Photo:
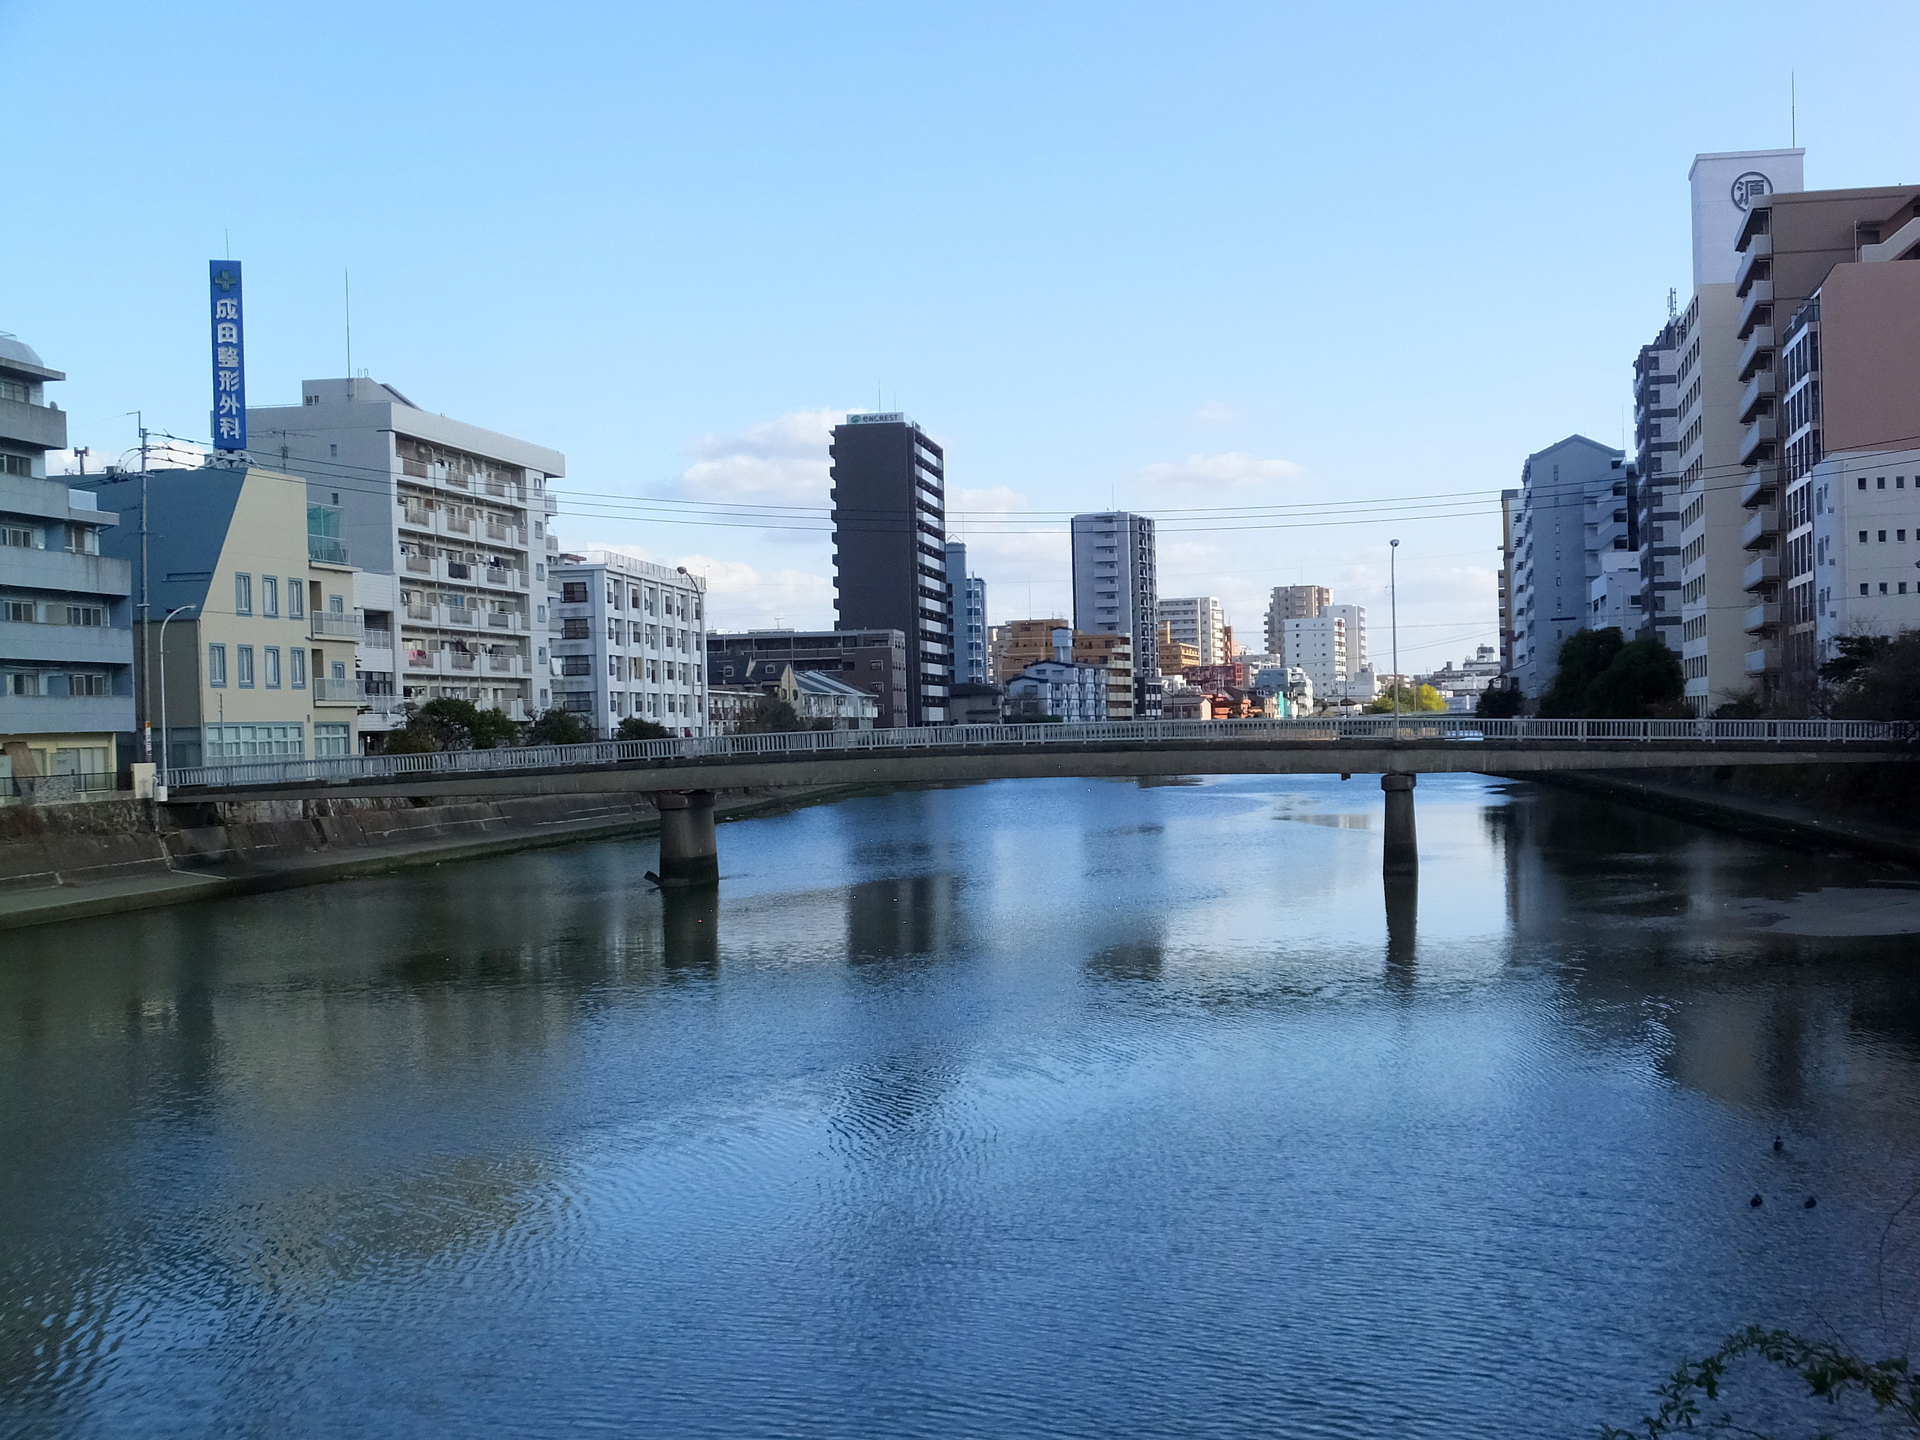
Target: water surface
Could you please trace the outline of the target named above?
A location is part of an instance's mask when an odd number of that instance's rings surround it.
[[[1030,781],[904,792],[723,826],[718,897],[655,895],[650,842],[600,843],[0,937],[0,1433],[22,1436],[1310,1436],[1578,1434],[1641,1414],[1648,1389],[1680,1356],[1751,1320],[1876,1337],[1903,1331],[1914,1299],[1906,1230],[1885,1223],[1915,1186],[1920,1044],[1911,873],[1753,844],[1590,800],[1474,777],[1426,777],[1418,789],[1423,865],[1417,892],[1382,893],[1377,783],[1296,776],[1172,784]]]

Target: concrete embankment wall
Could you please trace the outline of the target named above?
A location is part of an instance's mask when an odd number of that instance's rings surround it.
[[[1905,763],[1832,766],[1706,767],[1605,774],[1591,772],[1531,773],[1508,777],[1599,796],[1747,837],[1794,846],[1844,850],[1920,867],[1920,765]]]
[[[128,799],[0,810],[0,929],[312,883],[358,874],[584,840],[644,834],[658,829],[658,810],[647,795],[573,793],[524,797],[321,797],[160,805]],[[838,787],[724,792],[716,797],[716,815],[722,819],[834,797]]]

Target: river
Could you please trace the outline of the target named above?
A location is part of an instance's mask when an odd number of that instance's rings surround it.
[[[1581,1435],[1638,1416],[1671,1364],[1749,1321],[1834,1332],[1871,1347],[1908,1324],[1920,1233],[1896,1212],[1920,1181],[1920,892],[1910,871],[1770,847],[1532,785],[1462,775],[1421,780],[1419,893],[1382,896],[1378,781],[1299,776],[1150,784],[1027,780],[875,795],[722,826],[718,896],[654,894],[651,841],[597,843],[0,936],[0,1435],[27,1437],[268,1436],[1024,1437]]]

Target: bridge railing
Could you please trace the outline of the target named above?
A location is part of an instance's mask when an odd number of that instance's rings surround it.
[[[1083,724],[998,724],[871,730],[806,731],[296,760],[235,760],[198,767],[173,767],[168,780],[176,788],[228,787],[541,770],[648,761],[797,758],[937,748],[990,748],[1129,741],[1185,744],[1399,739],[1403,742],[1485,743],[1490,741],[1759,743],[1838,744],[1860,741],[1913,742],[1920,728],[1907,722],[1808,720],[1626,720],[1491,719],[1425,713],[1414,717],[1360,716],[1210,721],[1136,721]]]

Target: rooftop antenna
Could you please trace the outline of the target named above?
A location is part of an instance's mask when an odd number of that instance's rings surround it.
[[[1790,70],[1790,146],[1797,149],[1797,73]]]
[[[1670,287],[1667,298],[1667,312],[1670,321],[1677,318],[1677,289]]]
[[[352,383],[353,371],[351,347],[351,309],[350,270],[343,266],[343,278],[346,354],[349,399],[354,399],[354,389]]]

